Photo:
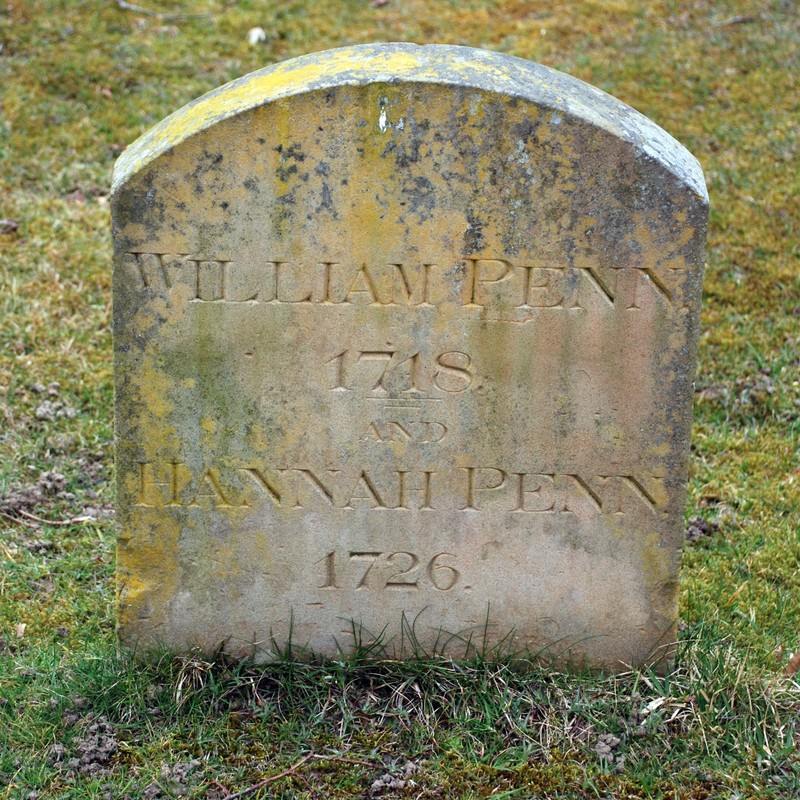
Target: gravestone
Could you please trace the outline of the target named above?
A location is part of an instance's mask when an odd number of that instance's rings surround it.
[[[685,149],[648,119],[591,86],[550,69],[511,57],[461,47],[384,44],[347,48],[303,57],[247,75],[184,107],[140,138],[118,159],[113,188],[115,342],[117,411],[119,633],[128,648],[196,648],[267,660],[289,644],[300,652],[330,656],[362,646],[397,657],[422,651],[464,656],[493,648],[610,668],[668,660],[675,633],[692,393],[708,201],[701,169]]]

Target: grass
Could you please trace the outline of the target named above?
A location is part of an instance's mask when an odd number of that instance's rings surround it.
[[[698,639],[685,643],[679,670],[667,677],[636,673],[619,677],[567,676],[542,670],[522,671],[485,658],[460,664],[432,659],[404,663],[353,661],[310,665],[288,659],[266,667],[165,657],[142,667],[114,659],[103,646],[68,659],[53,649],[41,651],[37,662],[8,681],[7,724],[35,696],[15,745],[4,758],[17,786],[47,785],[52,797],[103,797],[110,783],[120,795],[143,796],[156,783],[163,795],[224,796],[288,771],[261,796],[353,797],[387,776],[403,785],[368,796],[475,797],[487,796],[530,797],[536,789],[551,797],[716,797],[739,786],[741,797],[750,796],[753,776],[758,774],[760,796],[790,796],[794,772],[796,692],[783,682],[751,683],[730,642],[706,646]],[[20,751],[39,752],[44,757],[13,761]],[[180,780],[178,765],[194,767]]]
[[[0,573],[0,795],[12,798],[307,797],[795,798],[800,794],[800,690],[789,657],[800,649],[800,334],[799,206],[800,20],[791,2],[566,2],[393,0],[379,9],[362,0],[221,3],[217,0],[141,0],[152,12],[213,12],[205,18],[169,18],[136,14],[112,1],[10,0],[0,7]],[[438,41],[486,47],[546,63],[601,87],[647,114],[687,145],[705,166],[712,206],[687,520],[692,520],[681,579],[681,638],[675,672],[664,678],[643,671],[615,677],[512,669],[487,656],[462,665],[428,658],[403,664],[359,659],[308,666],[287,658],[268,667],[162,656],[143,666],[116,652],[114,636],[110,315],[108,190],[112,163],[122,148],[162,117],[203,92],[263,65],[314,50],[374,40]],[[268,37],[258,48],[247,45],[247,31],[258,24]]]

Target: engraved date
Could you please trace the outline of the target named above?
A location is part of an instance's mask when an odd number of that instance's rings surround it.
[[[466,353],[454,350],[427,357],[418,352],[407,354],[392,349],[382,350],[345,350],[328,359],[325,363],[330,373],[331,381],[329,388],[335,391],[362,391],[374,396],[405,392],[441,392],[447,394],[455,394],[466,391],[473,383],[472,358]]]
[[[456,557],[451,553],[441,551],[423,563],[417,554],[404,551],[387,553],[376,551],[350,551],[342,554],[332,550],[316,563],[322,575],[322,584],[317,587],[323,589],[355,589],[419,590],[430,587],[443,592],[453,589],[461,578],[461,574],[451,563]]]

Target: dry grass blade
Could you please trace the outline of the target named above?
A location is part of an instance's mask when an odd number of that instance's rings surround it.
[[[310,753],[302,758],[290,767],[278,774],[265,778],[258,782],[234,794],[226,796],[225,800],[236,800],[261,789],[283,778],[291,776],[296,776],[296,770],[311,759],[314,754]]]
[[[13,516],[1,510],[0,511],[0,516],[1,516],[16,524],[20,524],[33,530],[39,530],[39,525],[32,523],[18,517]]]
[[[757,21],[758,17],[754,15],[736,15],[717,22],[713,22],[712,25],[719,28],[742,24],[749,24]]]
[[[84,516],[70,518],[63,520],[50,520],[42,518],[25,511],[22,509],[17,509],[17,513],[26,518],[35,522],[52,526],[67,526],[80,523],[96,521],[92,517]]]
[[[117,4],[120,9],[125,10],[166,21],[173,21],[185,19],[205,19],[213,17],[223,12],[236,4],[236,0],[228,3],[221,9],[216,12],[186,13],[176,12],[161,12],[150,9],[131,3],[126,0],[116,0]]]
[[[234,794],[225,795],[225,800],[235,800],[260,790],[281,779],[288,777],[295,777],[305,784],[312,798],[317,796],[307,778],[296,771],[310,760],[330,761],[372,768],[376,768],[377,764],[363,760],[333,755],[320,754],[312,752],[307,754],[290,767],[275,775],[267,777],[256,783]]]

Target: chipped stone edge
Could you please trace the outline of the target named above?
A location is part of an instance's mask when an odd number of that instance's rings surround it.
[[[435,44],[423,46],[405,43],[382,43],[339,48],[306,55],[258,70],[222,86],[191,102],[154,126],[126,149],[115,164],[112,183],[112,194],[117,193],[131,177],[167,151],[208,127],[245,111],[291,96],[335,87],[403,82],[436,84],[472,88],[512,96],[585,121],[618,137],[661,164],[707,205],[708,195],[701,166],[694,156],[668,133],[645,116],[608,94],[578,79],[543,65],[495,52],[460,46]]]

